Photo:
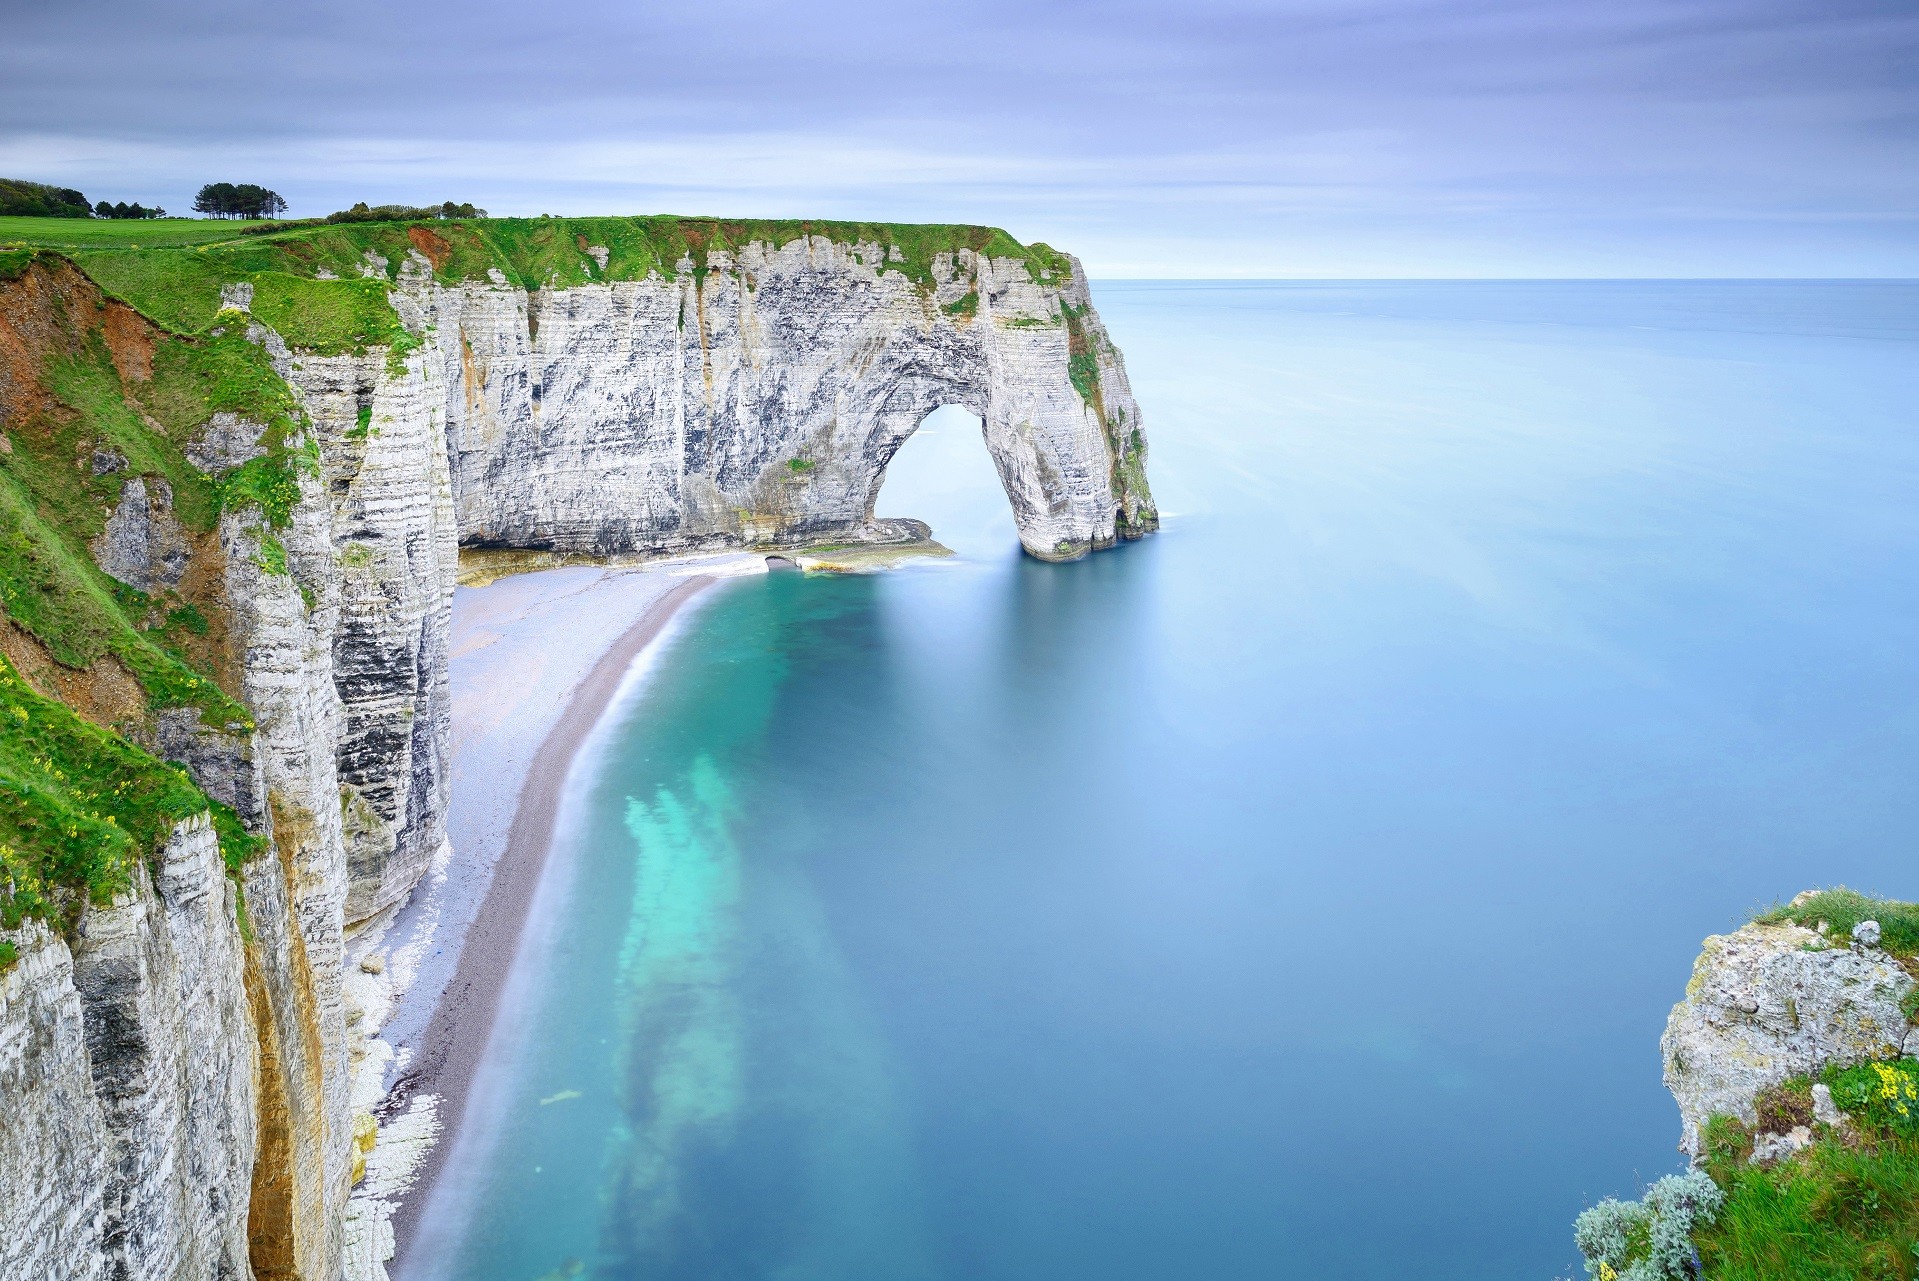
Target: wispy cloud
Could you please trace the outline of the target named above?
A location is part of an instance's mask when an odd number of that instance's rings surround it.
[[[207,178],[267,182],[309,214],[364,199],[470,199],[503,213],[651,210],[985,221],[1080,250],[1097,273],[1342,273],[1918,274],[1919,16],[1904,0],[1618,0],[1605,6],[1545,0],[1317,0],[1039,5],[985,0],[921,7],[833,1],[799,10],[751,0],[662,8],[592,1],[536,10],[499,4],[155,5],[79,0],[60,6],[11,5],[0,71],[0,170],[178,206]]]

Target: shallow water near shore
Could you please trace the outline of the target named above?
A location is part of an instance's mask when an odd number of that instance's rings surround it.
[[[1919,286],[1903,284],[1096,285],[1146,418],[1164,533],[1066,567],[1023,559],[975,425],[942,410],[895,460],[879,512],[925,518],[959,557],[862,578],[778,573],[719,584],[675,629],[641,690],[618,704],[554,852],[555,882],[495,1064],[488,1142],[443,1176],[460,1191],[460,1245],[424,1271],[475,1281],[577,1276],[668,1281],[1183,1281],[1187,1278],[1534,1281],[1574,1272],[1573,1215],[1678,1167],[1678,1113],[1661,1087],[1657,1038],[1703,937],[1800,888],[1837,883],[1913,899],[1919,794]]]

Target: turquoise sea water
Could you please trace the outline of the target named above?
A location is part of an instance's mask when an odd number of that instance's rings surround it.
[[[896,460],[880,511],[926,517],[962,558],[864,579],[775,575],[725,583],[681,623],[639,695],[623,704],[559,858],[547,941],[525,959],[536,1000],[496,1056],[491,1141],[446,1176],[466,1199],[449,1275],[484,1281],[575,1275],[669,1281],[1541,1280],[1573,1271],[1570,1222],[1581,1207],[1677,1168],[1677,1113],[1661,1087],[1657,1038],[1702,938],[1764,902],[1822,883],[1919,898],[1919,422],[1919,285],[1627,284],[1101,285],[1095,293],[1145,410],[1164,533],[1068,567],[1021,559],[976,428],[943,410]]]

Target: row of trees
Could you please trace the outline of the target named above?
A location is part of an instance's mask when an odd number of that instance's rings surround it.
[[[130,205],[125,202],[109,202],[103,199],[93,206],[94,217],[109,219],[145,219],[166,217],[166,211],[161,207],[146,208],[136,202]]]
[[[370,207],[363,201],[349,209],[328,215],[325,221],[331,223],[377,221],[415,221],[428,219],[483,218],[488,216],[486,210],[478,208],[470,203],[456,203],[449,200],[438,206],[422,206],[386,205]]]
[[[0,179],[0,215],[116,219],[146,219],[166,217],[166,210],[137,203],[100,201],[94,204],[76,190],[23,181]],[[199,190],[192,207],[195,212],[217,218],[269,219],[286,211],[286,201],[274,191],[254,184],[208,183]],[[420,206],[392,205],[371,206],[363,202],[313,222],[414,221],[429,219],[486,218],[488,212],[469,203],[448,201],[438,205]]]
[[[194,201],[193,210],[217,218],[240,218],[255,219],[275,217],[287,209],[286,201],[276,193],[254,184],[208,183],[201,188]]]

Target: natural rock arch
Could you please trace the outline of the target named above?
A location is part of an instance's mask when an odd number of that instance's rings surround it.
[[[597,553],[816,542],[882,536],[871,515],[887,461],[933,408],[958,403],[978,415],[1027,551],[1046,560],[1071,559],[1158,526],[1144,471],[1144,436],[1119,354],[1095,314],[1077,261],[1068,279],[1039,283],[1024,262],[961,250],[934,258],[931,286],[885,267],[881,248],[803,236],[777,248],[756,242],[671,276],[532,292],[501,283],[438,284],[423,270],[401,282],[417,324],[438,337],[426,354],[444,384],[449,464],[462,543]]]

